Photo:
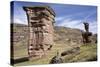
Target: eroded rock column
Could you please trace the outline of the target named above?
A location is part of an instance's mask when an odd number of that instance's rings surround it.
[[[53,31],[54,33],[53,25],[55,21],[54,19],[55,15],[54,11],[49,7],[47,6],[35,6],[33,7],[23,7],[23,8],[26,12],[28,22],[29,32],[29,40],[28,49],[29,59],[36,58],[40,58],[45,55],[46,51],[51,49],[51,48],[53,44]]]
[[[84,45],[86,43],[90,43],[91,41],[89,37],[93,35],[91,34],[93,33],[89,32],[89,23],[85,22],[82,24],[84,24],[85,32],[82,32],[83,41]]]

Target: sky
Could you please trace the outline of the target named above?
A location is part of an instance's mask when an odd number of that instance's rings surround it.
[[[90,27],[89,31],[95,33],[97,33],[97,6],[82,5],[67,4],[63,4],[49,3],[32,2],[27,2],[15,1],[13,5],[10,6],[13,6],[14,9],[12,10],[11,8],[11,14],[13,15],[13,19],[14,21],[12,22],[17,23],[24,24],[28,24],[27,19],[27,17],[25,11],[23,10],[23,6],[46,6],[46,5],[51,7],[54,11],[56,13],[55,22],[56,20],[55,25],[56,26],[62,26],[66,27],[75,28],[79,29],[84,30],[84,27],[83,22],[88,22],[89,24],[89,29]]]

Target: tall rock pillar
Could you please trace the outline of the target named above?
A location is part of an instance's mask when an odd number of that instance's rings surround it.
[[[91,41],[89,37],[93,35],[91,34],[93,33],[89,32],[89,23],[85,22],[82,24],[84,24],[85,32],[82,33],[83,41],[84,45],[86,43],[90,43]]]
[[[45,55],[45,52],[48,50],[50,50],[53,44],[53,33],[54,31],[53,26],[55,25],[53,25],[55,21],[54,19],[55,15],[54,11],[49,7],[47,6],[34,6],[32,7],[23,7],[24,11],[25,10],[27,16],[29,31],[29,40],[28,49],[29,59],[35,58],[39,58]]]

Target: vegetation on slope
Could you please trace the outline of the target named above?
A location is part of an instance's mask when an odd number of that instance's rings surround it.
[[[85,45],[83,45],[81,44],[83,43],[76,43],[72,42],[75,40],[79,41],[77,40],[81,40],[81,33],[79,29],[74,29],[63,27],[55,27],[55,36],[54,34],[55,39],[54,40],[55,42],[51,50],[47,52],[47,56],[43,57],[43,58],[31,61],[27,61],[15,64],[15,66],[24,65],[43,64],[48,64],[52,58],[53,57],[56,55],[57,51],[59,51],[59,53],[63,53],[61,52],[69,50],[75,47],[80,46],[80,47],[80,49],[78,53],[69,54],[65,56],[62,57],[64,62],[64,63],[69,62],[76,62],[91,61],[96,61],[97,59],[97,44],[93,43]],[[28,37],[28,30],[26,25],[15,24],[14,28],[12,29],[14,29],[13,33],[17,33],[16,37],[15,38],[15,42],[17,38],[19,39],[20,37],[20,40],[19,41],[14,43],[14,58],[28,57],[27,45]],[[70,43],[69,41],[68,43],[68,39],[71,39]],[[93,38],[95,41],[96,37],[94,38],[93,36]],[[81,46],[79,45],[81,45],[83,46]]]
[[[64,58],[64,62],[78,62],[91,61],[96,61],[97,59],[97,45],[95,44],[88,44],[86,45],[82,45],[80,48],[80,50],[78,54],[71,54],[65,57]]]

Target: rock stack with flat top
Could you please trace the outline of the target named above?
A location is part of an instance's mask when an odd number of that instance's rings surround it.
[[[46,54],[46,51],[51,49],[53,44],[53,31],[54,33],[53,25],[55,22],[54,17],[55,19],[55,14],[53,10],[53,9],[48,6],[34,6],[32,7],[23,7],[23,8],[26,13],[28,22],[29,34],[29,38],[28,49],[29,59],[36,58],[40,58]]]

